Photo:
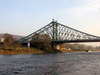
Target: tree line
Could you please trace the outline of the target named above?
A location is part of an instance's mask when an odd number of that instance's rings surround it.
[[[38,33],[34,35],[33,36],[30,42],[31,43],[31,47],[32,47],[40,49],[52,49],[51,44],[52,39],[51,38],[48,34],[40,34]],[[15,41],[18,41],[14,38],[13,37],[11,34],[4,34],[3,36],[4,40],[3,44],[0,44],[0,47],[7,48],[7,49],[10,48],[23,47],[22,45]],[[65,44],[67,43],[63,44],[62,43],[61,47],[64,48],[68,49],[69,48],[72,50],[84,50],[97,49],[95,50],[100,49],[100,46],[92,47],[94,46],[89,46],[82,44]]]

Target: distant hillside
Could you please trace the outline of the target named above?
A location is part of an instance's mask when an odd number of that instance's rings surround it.
[[[13,37],[14,38],[16,38],[18,40],[22,38],[23,37],[25,36],[22,36],[11,34]],[[0,38],[3,37],[4,34],[2,33],[0,33]],[[9,34],[9,33],[8,32],[8,34]]]

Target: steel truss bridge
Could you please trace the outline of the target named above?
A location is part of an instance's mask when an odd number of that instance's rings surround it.
[[[35,32],[32,33],[25,37],[20,39],[20,40],[17,41],[21,43],[26,43],[30,42],[34,35],[37,34],[46,34],[50,36],[52,40],[52,43],[57,44],[66,43],[70,43],[85,42],[100,42],[100,37],[86,33],[75,29],[59,23],[58,22],[53,20],[52,22],[51,22],[47,25],[40,29]],[[39,38],[44,39],[42,37]],[[49,40],[47,39],[45,38],[45,40]]]

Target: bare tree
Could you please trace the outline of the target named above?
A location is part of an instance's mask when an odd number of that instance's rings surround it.
[[[5,34],[3,35],[4,41],[4,47],[14,47],[15,44],[15,40],[11,34]]]

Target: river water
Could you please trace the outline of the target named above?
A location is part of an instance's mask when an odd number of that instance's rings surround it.
[[[49,54],[29,54],[13,55],[0,55],[0,75],[100,75],[100,52],[93,52],[89,53],[85,52],[79,53],[81,52],[78,52],[74,53],[65,53]]]

